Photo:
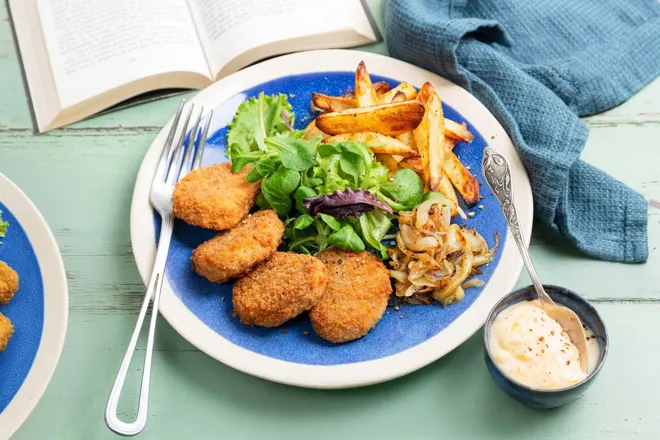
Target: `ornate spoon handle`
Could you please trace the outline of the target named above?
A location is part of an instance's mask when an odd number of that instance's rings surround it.
[[[520,229],[517,212],[513,199],[513,194],[511,184],[511,176],[508,164],[505,158],[490,147],[486,147],[483,152],[482,163],[483,173],[488,184],[491,189],[500,203],[507,222],[538,295],[541,302],[547,305],[555,306],[553,301],[545,292],[543,287],[537,275],[528,252],[525,242]]]

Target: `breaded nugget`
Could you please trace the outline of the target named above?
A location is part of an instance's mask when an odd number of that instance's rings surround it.
[[[19,277],[17,273],[9,266],[4,262],[0,260],[0,304],[7,304],[13,297],[15,293],[19,287]]]
[[[192,225],[219,231],[231,228],[240,222],[254,205],[257,196],[260,188],[260,182],[250,183],[245,179],[251,167],[246,166],[240,172],[233,174],[229,162],[193,170],[176,184],[172,198],[174,216]]]
[[[321,337],[331,342],[340,343],[357,339],[367,334],[383,316],[392,290],[388,272],[384,265],[375,255],[367,251],[358,253],[339,249],[331,249],[315,255],[325,264],[328,271],[328,283],[326,295],[310,310],[310,318],[314,331]]]
[[[10,338],[11,338],[14,332],[14,328],[10,320],[1,313],[0,314],[0,352],[4,351]]]
[[[326,269],[321,261],[311,256],[286,252],[276,252],[270,259],[258,266],[245,277],[237,281],[233,288],[233,295],[234,315],[238,317],[243,324],[267,327],[275,327],[280,325],[309,309],[320,300],[326,290],[327,280]]]
[[[255,266],[273,255],[281,243],[284,230],[284,225],[274,210],[266,210],[249,215],[236,226],[230,230],[221,232],[213,238],[205,242],[193,251],[191,258],[194,270],[200,275],[213,282],[222,283],[250,271]]]

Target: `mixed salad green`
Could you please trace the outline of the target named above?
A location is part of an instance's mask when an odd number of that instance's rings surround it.
[[[0,238],[3,238],[6,234],[9,224],[9,222],[5,221],[3,221],[2,216],[2,210],[0,210]]]
[[[285,94],[267,95],[262,93],[240,105],[227,133],[228,155],[235,173],[252,163],[247,179],[252,182],[261,181],[261,192],[257,200],[259,209],[274,209],[285,222],[285,237],[291,252],[314,253],[332,246],[354,251],[362,251],[368,246],[376,250],[383,259],[387,258],[387,249],[382,243],[391,227],[395,212],[411,209],[422,201],[423,184],[419,176],[411,169],[402,169],[388,179],[388,169],[379,162],[366,144],[354,142],[338,142],[322,143],[322,138],[304,139],[305,131],[292,129],[295,116]]]

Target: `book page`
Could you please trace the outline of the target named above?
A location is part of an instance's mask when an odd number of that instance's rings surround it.
[[[188,0],[211,71],[215,74],[234,58],[254,48],[279,41],[328,34],[350,30],[362,36],[362,40],[368,39],[377,40],[360,0]],[[327,38],[328,47],[333,45],[332,38]],[[291,46],[290,51],[300,50]]]
[[[55,83],[62,108],[70,107],[90,98],[136,80],[169,72],[191,72],[210,79],[210,73],[186,0],[38,0],[37,6]]]

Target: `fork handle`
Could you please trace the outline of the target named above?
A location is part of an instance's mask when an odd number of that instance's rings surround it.
[[[141,432],[146,424],[149,398],[150,378],[155,331],[162,286],[165,274],[165,268],[173,227],[173,217],[168,215],[162,222],[156,257],[153,269],[134,330],[117,376],[110,394],[106,408],[105,419],[107,425],[112,431],[124,436],[133,436]],[[117,409],[119,400],[136,346],[147,312],[152,294],[153,296],[153,304],[143,369],[137,416],[135,421],[130,423],[123,422],[118,418]]]

